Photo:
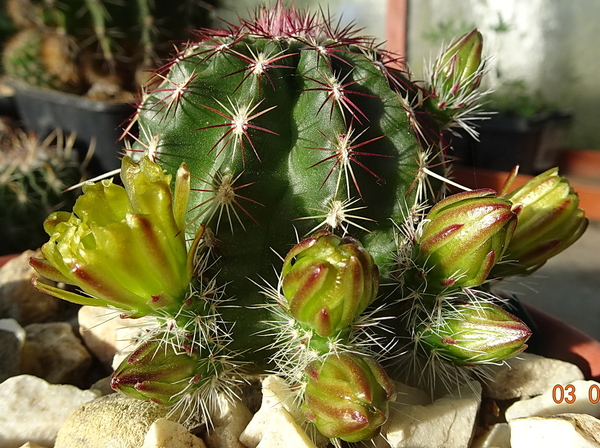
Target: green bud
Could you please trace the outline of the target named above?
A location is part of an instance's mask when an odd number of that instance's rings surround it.
[[[416,243],[416,264],[419,268],[418,274],[408,277],[408,281],[418,285],[409,285],[416,289],[423,288],[430,293],[438,293],[447,289],[478,286],[485,282],[492,268],[505,251],[517,223],[515,214],[511,210],[511,204],[508,200],[496,197],[494,190],[483,189],[451,195],[438,203],[429,212]]]
[[[33,284],[42,291],[71,302],[87,305],[112,306],[122,310],[130,317],[138,317],[153,313],[156,309],[180,304],[184,300],[192,274],[188,259],[184,234],[181,230],[181,217],[174,214],[170,183],[171,178],[156,164],[144,157],[138,165],[128,157],[123,157],[121,175],[124,187],[113,184],[111,179],[83,185],[83,195],[78,198],[72,213],[58,212],[51,214],[43,224],[51,239],[42,248],[43,259],[31,259],[30,263],[40,275],[79,287],[85,294],[72,293],[37,282]]]
[[[481,33],[476,29],[462,36],[447,48],[436,61],[429,77],[431,96],[427,98],[425,106],[435,114],[449,121],[462,111],[470,107],[474,101],[470,94],[480,85],[484,69],[484,62],[482,58],[482,51],[483,41]]]
[[[356,442],[370,439],[377,435],[382,425],[386,422],[388,414],[388,403],[395,394],[393,384],[381,366],[369,357],[346,353],[331,355],[324,361],[315,361],[306,368],[307,380],[304,407],[305,418],[316,425],[317,429],[326,437],[337,438],[349,442]]]
[[[296,245],[286,256],[282,271],[282,287],[287,303],[283,304],[288,312],[298,321],[310,327],[320,336],[327,337],[346,327],[373,302],[377,294],[379,277],[378,270],[372,257],[357,239],[346,237],[342,238],[326,231],[320,231]]]
[[[457,365],[473,365],[499,362],[517,355],[527,348],[526,342],[532,334],[530,329],[519,319],[496,305],[489,303],[462,303],[452,305],[451,309],[442,310],[441,325],[422,324],[417,331],[417,338],[422,343],[421,347],[430,352],[434,351],[438,356]]]
[[[115,371],[111,377],[111,388],[136,399],[149,400],[164,406],[169,406],[177,402],[181,394],[188,390],[191,386],[200,382],[202,376],[198,371],[198,358],[195,354],[182,351],[177,353],[170,344],[162,344],[157,341],[149,341],[144,343],[125,359]]]
[[[492,274],[498,276],[521,275],[527,275],[538,269],[550,258],[563,251],[577,240],[586,230],[588,222],[583,210],[578,208],[579,198],[565,177],[558,176],[558,168],[553,168],[532,179],[519,188],[504,196],[513,203],[513,209],[518,218],[518,223],[504,256],[506,263],[496,266]]]

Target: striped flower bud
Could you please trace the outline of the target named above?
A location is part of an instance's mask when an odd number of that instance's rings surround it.
[[[315,361],[306,368],[307,380],[304,407],[306,419],[314,424],[323,435],[330,438],[337,438],[349,442],[356,442],[370,439],[377,435],[382,425],[386,422],[388,414],[388,403],[394,396],[393,384],[381,366],[369,357],[346,353],[330,356],[324,361]]]
[[[587,227],[588,221],[583,210],[578,208],[580,199],[565,177],[559,176],[557,168],[553,168],[532,179],[522,186],[505,196],[513,203],[513,209],[518,218],[518,223],[504,257],[506,263],[496,266],[492,274],[498,276],[527,275],[538,269],[550,258],[563,251],[577,240],[583,234]]]
[[[130,317],[138,317],[153,313],[155,309],[179,305],[184,299],[189,287],[192,271],[188,258],[183,228],[185,208],[178,193],[173,199],[170,188],[170,177],[156,164],[144,157],[138,165],[128,157],[123,157],[121,175],[124,188],[108,180],[83,186],[83,195],[78,198],[72,213],[58,212],[51,214],[43,224],[51,239],[42,248],[43,259],[31,259],[30,263],[39,274],[50,279],[79,287],[84,294],[69,292],[35,281],[34,285],[40,290],[65,300],[84,305],[112,306],[121,310]],[[179,173],[175,191],[186,190],[189,173],[184,169]]]
[[[327,337],[346,327],[374,301],[378,288],[378,269],[371,256],[357,239],[348,237],[342,238],[326,231],[320,231],[296,245],[286,256],[282,271],[282,287],[287,303],[283,304],[288,312],[299,322],[308,326],[320,336]]]
[[[418,283],[410,286],[416,289],[424,289],[430,293],[438,293],[447,289],[455,289],[461,287],[472,287],[480,285],[485,281],[496,262],[500,259],[506,248],[516,225],[516,216],[511,210],[511,204],[508,200],[496,197],[494,190],[484,189],[455,194],[444,199],[432,208],[426,219],[416,243],[416,264],[419,268],[418,274],[408,278],[407,282]]]
[[[143,400],[149,400],[164,406],[168,406],[177,402],[182,393],[200,382],[202,376],[198,369],[199,364],[197,355],[184,352],[176,352],[170,344],[162,344],[157,341],[147,341],[140,346],[120,364],[111,377],[111,388],[132,397]]]
[[[489,303],[463,303],[453,305],[451,309],[443,310],[439,325],[434,325],[430,323],[421,325],[417,332],[417,336],[422,348],[429,352],[435,352],[436,355],[457,365],[472,365],[494,363],[516,356],[527,348],[526,342],[532,334],[530,329],[519,319],[496,305]]]
[[[482,51],[483,41],[481,33],[476,29],[462,36],[448,47],[437,59],[429,76],[431,96],[426,99],[425,105],[432,113],[445,121],[451,121],[454,116],[471,107],[474,101],[472,94],[475,89],[480,85],[484,70],[484,62],[482,58]]]

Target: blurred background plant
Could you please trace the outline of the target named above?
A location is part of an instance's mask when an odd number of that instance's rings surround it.
[[[42,140],[33,133],[27,133],[5,120],[0,122],[0,227],[2,234],[0,241],[0,254],[9,254],[21,252],[27,249],[37,249],[47,239],[42,224],[45,218],[53,211],[71,209],[79,193],[79,190],[64,191],[69,187],[78,183],[84,175],[85,161],[80,163],[73,148],[75,134],[66,136],[59,130]]]
[[[99,0],[6,0],[6,12],[16,30],[5,45],[3,56],[4,71],[9,77],[36,86],[47,87],[100,99],[131,100],[131,92],[136,92],[150,70],[172,50],[172,42],[187,38],[188,30],[205,27],[212,21],[212,11],[218,0],[187,0],[175,2],[163,0],[150,0],[119,2]]]

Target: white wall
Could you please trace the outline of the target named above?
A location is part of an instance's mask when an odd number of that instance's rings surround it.
[[[556,103],[571,109],[575,114],[575,122],[567,142],[570,147],[589,149],[600,149],[600,26],[600,0],[410,0],[409,17],[408,60],[414,72],[421,73],[424,56],[435,57],[434,47],[439,46],[439,42],[433,43],[429,36],[436,31],[449,39],[451,32],[442,33],[442,24],[458,33],[466,30],[470,25],[478,27],[485,36],[484,52],[494,57],[488,82],[497,88],[499,81],[522,80],[532,92],[539,91],[547,102]],[[496,28],[501,18],[508,27],[508,31],[498,32]],[[500,78],[495,75],[499,70]]]

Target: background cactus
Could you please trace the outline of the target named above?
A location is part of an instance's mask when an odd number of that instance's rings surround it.
[[[73,148],[76,135],[64,136],[59,130],[41,141],[35,134],[27,134],[18,128],[5,124],[0,131],[0,206],[2,210],[0,217],[0,223],[4,236],[0,242],[0,253],[6,254],[37,248],[45,241],[46,237],[41,225],[49,213],[61,209],[70,209],[78,194],[76,190],[64,192],[66,188],[79,182],[84,175],[83,168]]]
[[[194,410],[200,409],[208,422],[216,393],[229,391],[239,371],[253,372],[275,369],[290,383],[302,404],[306,420],[339,445],[341,440],[355,442],[375,436],[386,417],[387,403],[394,395],[393,381],[404,371],[391,361],[408,359],[409,366],[450,365],[453,372],[479,364],[499,362],[523,350],[530,331],[521,321],[500,308],[501,301],[484,288],[518,224],[511,202],[486,189],[452,196],[427,213],[444,194],[445,133],[454,126],[468,126],[467,114],[476,108],[476,88],[485,66],[481,58],[481,35],[475,31],[458,40],[442,53],[430,80],[420,84],[398,67],[399,59],[347,27],[335,26],[329,17],[287,8],[279,0],[272,8],[261,7],[252,19],[222,31],[200,30],[155,75],[145,88],[134,120],[140,129],[129,154],[123,161],[124,192],[97,201],[90,186],[74,210],[78,218],[62,216],[61,223],[73,222],[82,236],[73,240],[65,226],[46,225],[52,239],[42,248],[47,260],[31,261],[38,271],[52,277],[63,263],[52,259],[56,250],[84,244],[91,254],[100,253],[103,231],[88,218],[103,208],[119,208],[139,202],[150,184],[137,179],[138,173],[166,171],[156,175],[162,190],[174,177],[172,213],[163,204],[147,211],[145,233],[166,235],[159,223],[174,217],[181,229],[153,246],[159,256],[184,235],[189,240],[186,266],[180,266],[182,278],[192,265],[193,275],[186,295],[163,303],[164,295],[140,283],[137,297],[125,310],[127,314],[154,318],[140,349],[127,359],[113,375],[113,387],[131,395]],[[109,269],[87,257],[69,259],[78,267],[69,280],[87,292],[98,286],[79,271]],[[94,303],[94,298],[47,291],[79,303]],[[104,260],[128,256],[130,239]],[[463,343],[465,332],[476,331],[476,344]],[[129,211],[122,222],[131,223],[143,218]],[[485,337],[490,334],[502,337],[501,347]],[[103,291],[97,292],[98,305],[106,303]],[[462,344],[449,350],[451,339]],[[186,219],[180,214],[187,203]]]
[[[100,99],[121,98],[122,90],[129,92],[128,101],[148,74],[172,49],[171,41],[184,39],[188,29],[206,26],[211,22],[211,9],[216,5],[216,1],[187,0],[179,2],[141,0],[137,1],[119,2],[100,0],[72,0],[68,2],[53,0],[7,0],[6,11],[18,31],[6,45],[3,61],[6,74],[13,78],[33,85],[77,93],[84,93]]]

